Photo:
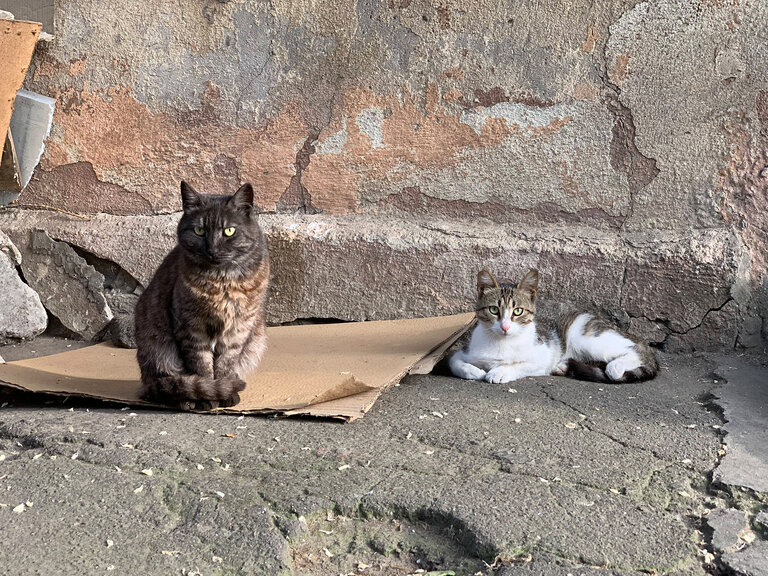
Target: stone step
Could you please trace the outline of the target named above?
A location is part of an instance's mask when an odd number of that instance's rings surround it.
[[[502,278],[516,279],[533,266],[541,272],[539,312],[554,312],[571,305],[595,308],[642,337],[675,349],[733,347],[740,327],[739,306],[732,299],[732,291],[739,281],[740,246],[730,229],[722,228],[687,231],[659,230],[628,232],[595,229],[578,224],[507,228],[502,226],[443,219],[398,219],[359,215],[349,216],[265,214],[259,218],[269,239],[273,275],[268,321],[276,323],[303,318],[337,318],[343,320],[366,320],[426,316],[461,312],[473,309],[476,272],[485,266]],[[91,215],[87,221],[51,211],[13,210],[0,214],[0,225],[20,247],[33,229],[44,229],[50,236],[117,263],[143,285],[147,285],[155,269],[175,243],[175,227],[180,215],[135,216]]]

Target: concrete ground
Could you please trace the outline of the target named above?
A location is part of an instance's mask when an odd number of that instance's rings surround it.
[[[529,378],[509,386],[467,382],[437,375],[410,377],[383,395],[365,419],[350,424],[313,420],[200,415],[124,408],[90,402],[0,393],[0,572],[4,574],[203,574],[334,576],[352,574],[395,576],[413,574],[502,575],[768,574],[768,495],[758,489],[768,447],[761,443],[768,426],[768,370],[765,357],[662,356],[662,374],[652,382],[620,386],[587,383],[553,377]],[[51,347],[41,342],[32,347],[0,348],[6,361]]]

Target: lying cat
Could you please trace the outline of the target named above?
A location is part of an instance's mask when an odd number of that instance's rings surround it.
[[[466,348],[455,353],[449,360],[450,371],[459,378],[501,383],[509,382],[528,376],[553,375],[566,375],[585,380],[621,383],[652,379],[658,373],[658,364],[654,354],[648,345],[636,341],[601,319],[589,313],[571,313],[560,318],[556,329],[544,334],[539,330],[534,319],[539,276],[537,270],[530,270],[517,285],[497,282],[488,270],[482,270],[477,277],[476,325]]]
[[[257,366],[266,346],[265,317],[264,307],[269,276],[269,262],[266,242],[253,211],[253,188],[247,183],[231,196],[202,196],[185,182],[181,182],[183,214],[177,228],[178,244],[163,261],[138,302],[135,312],[135,333],[142,384],[142,397],[149,401],[171,404],[183,409],[206,409],[236,405],[239,401],[239,392],[245,388],[244,377]]]

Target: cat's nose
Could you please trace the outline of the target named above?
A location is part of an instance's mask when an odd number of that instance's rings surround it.
[[[506,319],[501,322],[501,328],[504,333],[508,333],[512,326],[512,324],[510,320]]]

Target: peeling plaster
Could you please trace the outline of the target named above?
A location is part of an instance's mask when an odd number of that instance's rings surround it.
[[[511,130],[517,128],[536,130],[559,125],[570,120],[577,112],[577,107],[570,105],[558,104],[545,108],[533,107],[518,103],[510,102],[500,102],[488,108],[474,110],[462,111],[460,118],[461,122],[472,127],[478,135],[482,133],[488,119],[503,119]]]
[[[373,107],[362,110],[356,117],[356,123],[361,133],[367,136],[371,139],[371,148],[374,149],[384,146],[384,137],[383,128],[384,112],[382,109]]]

